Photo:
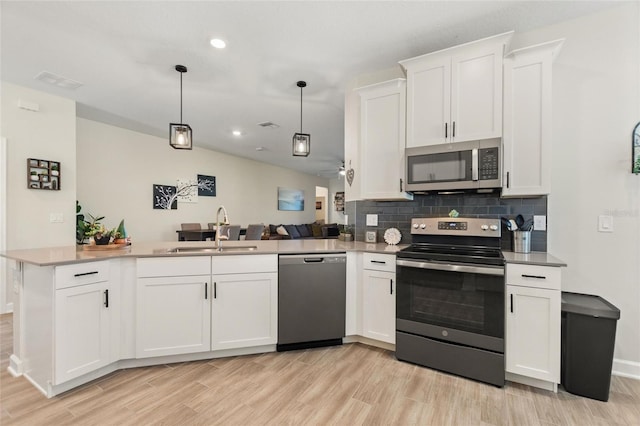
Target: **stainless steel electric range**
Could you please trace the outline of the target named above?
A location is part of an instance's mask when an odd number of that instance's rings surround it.
[[[406,361],[503,387],[505,378],[504,357],[504,306],[505,300],[504,260],[500,248],[501,226],[499,219],[455,218],[412,218],[412,244],[397,253],[396,336],[396,358]]]

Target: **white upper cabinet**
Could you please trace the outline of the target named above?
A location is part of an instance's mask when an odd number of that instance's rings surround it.
[[[503,188],[502,197],[544,195],[550,193],[550,174],[549,169],[552,122],[552,62],[562,46],[563,39],[516,50],[507,55],[504,62],[504,87]]]
[[[357,89],[360,96],[360,131],[361,195],[362,199],[393,200],[410,200],[414,197],[404,191],[405,111],[406,107],[406,79],[395,79],[389,81],[372,85]]]
[[[455,142],[502,137],[502,69],[504,48],[514,32],[510,32],[399,62],[407,73],[407,117],[406,122],[407,132],[406,147],[416,147]]]

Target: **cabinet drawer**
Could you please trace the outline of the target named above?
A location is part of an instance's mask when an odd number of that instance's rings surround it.
[[[172,258],[168,257],[154,258],[141,258],[137,259],[137,277],[152,277],[175,276],[209,275],[211,272],[211,256],[192,256],[190,257],[178,257]]]
[[[62,289],[82,285],[108,281],[109,279],[109,261],[101,261],[99,262],[91,262],[71,265],[59,266],[55,268],[55,281],[56,289]]]
[[[266,272],[278,272],[278,260],[277,255],[231,255],[229,256],[214,256],[212,259],[212,271],[213,275],[220,274],[257,273]]]
[[[363,253],[363,268],[369,270],[383,271],[395,273],[396,269],[396,257],[393,255],[382,254],[372,253]]]
[[[561,290],[561,269],[558,267],[554,267],[534,265],[516,264],[506,264],[506,284],[511,285],[558,290]]]

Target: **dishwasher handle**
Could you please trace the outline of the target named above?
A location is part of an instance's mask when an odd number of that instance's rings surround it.
[[[317,257],[311,258],[305,257],[304,259],[304,263],[323,263],[324,261],[324,257]]]

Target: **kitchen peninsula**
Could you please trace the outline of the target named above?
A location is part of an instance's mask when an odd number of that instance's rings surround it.
[[[277,340],[277,278],[279,254],[326,253],[347,253],[347,314],[345,322],[346,336],[358,336],[360,303],[357,282],[363,253],[368,252],[387,257],[390,264],[395,262],[395,252],[403,247],[357,242],[344,242],[334,239],[290,240],[224,242],[222,251],[217,251],[212,242],[177,242],[137,243],[125,249],[102,251],[85,251],[75,246],[7,251],[2,255],[17,262],[14,274],[14,352],[11,356],[9,370],[14,376],[23,375],[47,396],[51,397],[119,369],[160,364],[275,351]],[[393,325],[395,311],[384,313]]]

